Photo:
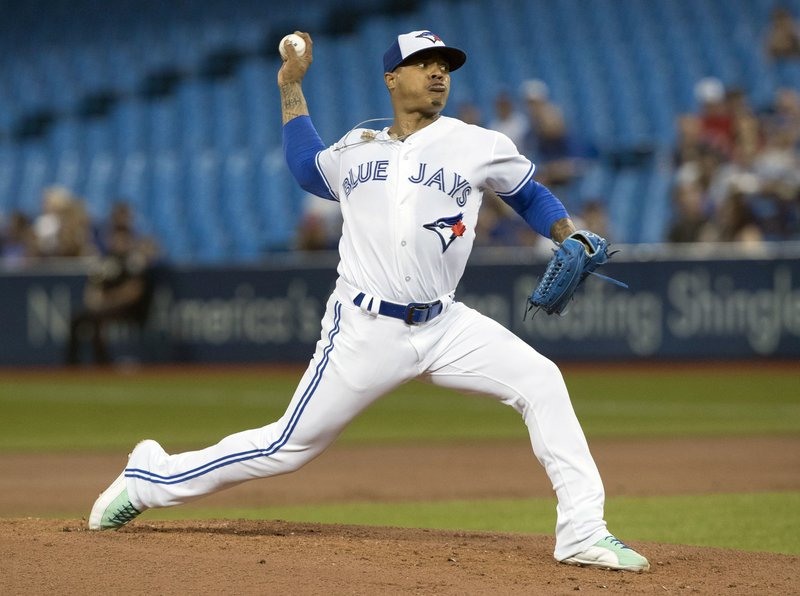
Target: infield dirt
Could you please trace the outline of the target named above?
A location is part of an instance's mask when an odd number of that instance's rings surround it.
[[[557,564],[552,558],[553,536],[309,524],[293,522],[244,520],[152,522],[145,515],[120,532],[93,533],[85,530],[85,520],[75,517],[76,510],[87,514],[93,500],[126,463],[124,454],[2,454],[0,461],[0,594],[191,593],[258,594],[575,594],[800,594],[800,557],[687,546],[631,542],[651,559],[651,573],[635,574],[576,568]],[[547,480],[525,443],[360,447],[336,446],[296,474],[248,483],[202,501],[202,506],[248,506],[323,502],[436,500],[455,498],[507,498],[552,495]],[[610,496],[690,494],[800,490],[800,437],[626,441],[592,441],[592,448]]]

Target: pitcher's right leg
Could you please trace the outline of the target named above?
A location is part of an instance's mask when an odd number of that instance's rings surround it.
[[[415,353],[409,344],[387,336],[386,322],[366,315],[356,307],[331,298],[323,322],[323,332],[314,355],[284,415],[278,420],[261,428],[244,431],[228,436],[215,445],[198,451],[169,455],[154,441],[144,441],[135,448],[124,472],[130,502],[136,510],[180,504],[251,479],[267,477],[294,471],[324,451],[354,417],[379,397],[416,374]],[[393,327],[402,332],[402,324]]]

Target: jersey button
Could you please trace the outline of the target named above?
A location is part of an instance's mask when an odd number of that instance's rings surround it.
[[[410,281],[411,279],[411,277],[410,276],[406,276],[405,279],[405,281]]]
[[[401,241],[401,246],[404,246],[404,248],[407,244],[408,243],[404,240]]]

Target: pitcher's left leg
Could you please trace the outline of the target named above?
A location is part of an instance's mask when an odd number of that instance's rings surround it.
[[[466,392],[485,394],[513,407],[521,413],[528,429],[534,453],[548,474],[558,499],[555,558],[562,560],[584,550],[608,534],[603,516],[604,488],[584,435],[573,409],[565,383],[557,366],[498,323],[461,304],[455,304],[446,315],[446,328],[432,350],[426,376],[432,383]]]

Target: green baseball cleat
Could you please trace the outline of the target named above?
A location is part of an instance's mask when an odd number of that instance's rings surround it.
[[[141,512],[133,506],[129,499],[126,483],[126,479],[123,472],[115,480],[98,498],[93,505],[89,519],[89,530],[100,530],[119,529],[137,517]]]
[[[620,570],[641,572],[649,570],[650,565],[647,559],[613,536],[608,535],[584,551],[561,561],[566,564],[615,570]]]

